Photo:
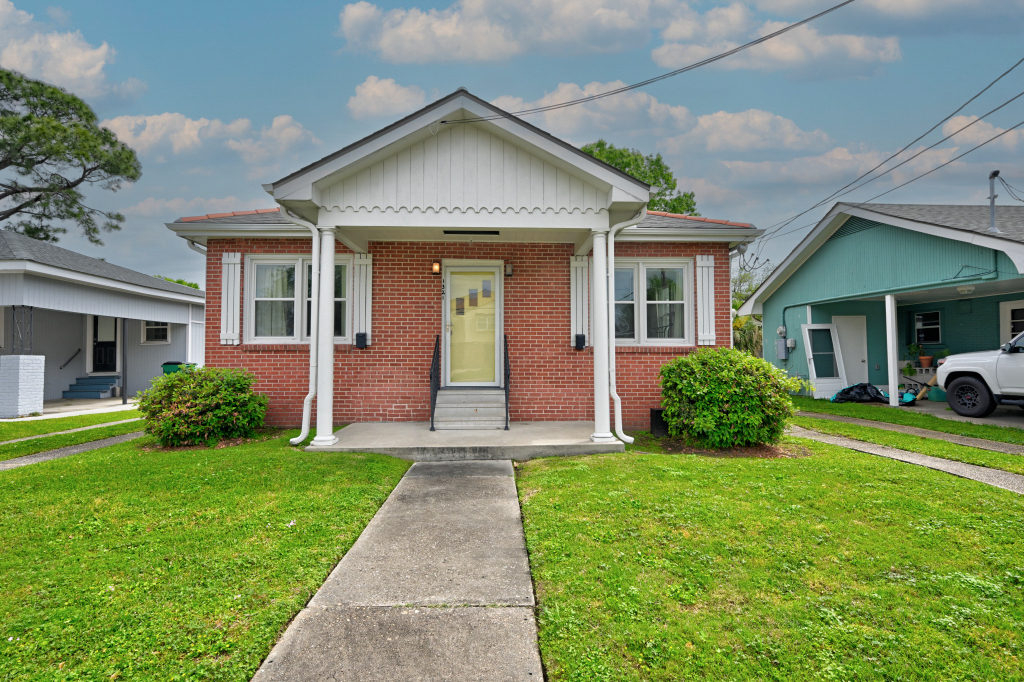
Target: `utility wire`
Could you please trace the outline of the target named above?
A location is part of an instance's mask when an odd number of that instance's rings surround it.
[[[879,198],[928,175],[940,169],[1001,137],[1014,130],[1024,125],[1024,119],[1021,122],[1003,131],[965,152],[956,156],[932,169],[882,193],[875,196],[863,203],[867,203]]]
[[[898,151],[889,156],[874,167],[853,180],[806,210],[789,218],[769,226],[766,233],[758,242],[758,247],[755,257],[760,257],[765,244],[776,236],[783,236],[803,228],[799,228],[780,234],[776,234],[798,218],[828,202],[845,190],[870,175],[889,162],[894,159],[956,115],[1024,62],[1023,57],[955,110]]]
[[[1001,183],[1012,198],[1023,203],[1024,203],[1024,199],[1016,193],[1018,192],[1024,193],[1020,190],[1019,190],[1008,183],[1000,177],[998,177]]]
[[[857,185],[845,191],[839,190],[810,208],[786,220],[776,224],[782,229],[798,218],[832,199],[844,196],[890,173],[955,136],[1016,100],[1024,96],[1023,91],[1000,105],[929,146],[923,149],[881,173],[864,181]],[[846,187],[850,187],[849,183]]]
[[[607,92],[556,104],[532,108],[512,113],[504,113],[459,120],[441,120],[442,124],[464,123],[486,121],[545,112],[565,108],[608,97],[643,87],[710,64],[770,40],[794,29],[818,19],[856,1],[854,0],[844,0],[843,2],[812,16],[757,39],[727,51],[673,71],[630,85],[624,86]]]

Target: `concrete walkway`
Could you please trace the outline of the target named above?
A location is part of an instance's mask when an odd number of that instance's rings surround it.
[[[118,444],[139,438],[146,434],[140,431],[65,447],[6,460],[0,461],[0,471],[3,471],[42,462],[69,456],[100,448]]]
[[[42,438],[90,430],[139,421],[144,418],[134,418],[125,420],[101,423],[99,424],[60,431],[41,434],[0,442],[0,446]]]
[[[511,461],[416,462],[304,610],[298,614],[252,679],[256,682],[310,680],[359,681],[453,680],[466,681],[543,680],[543,673],[537,644],[532,583]]]
[[[108,398],[104,399],[58,399],[44,402],[43,413],[36,416],[2,419],[0,423],[43,420],[55,418],[114,412],[137,409],[134,398],[129,398],[128,404],[122,404],[122,398]]]
[[[955,444],[1014,455],[1024,455],[1024,446],[1008,443],[958,435],[903,425],[836,415],[801,411],[796,414],[800,416],[833,421],[868,427],[933,439],[943,440]]]
[[[1020,494],[1024,494],[1024,476],[999,470],[926,455],[838,436],[829,435],[795,426],[790,426],[787,430],[787,434],[796,437],[809,439],[903,462],[922,466],[1008,490]]]

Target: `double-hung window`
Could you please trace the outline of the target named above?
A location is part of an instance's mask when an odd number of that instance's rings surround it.
[[[170,343],[170,334],[169,323],[165,322],[151,321],[144,321],[142,324],[142,337],[141,342],[148,345],[165,344]]]
[[[338,339],[347,337],[347,288],[348,267],[347,263],[336,263],[334,275],[334,336]],[[306,300],[304,308],[306,321],[305,326],[304,338],[308,339],[310,335],[311,325],[312,295],[312,262],[306,261],[305,269],[306,293]]]
[[[246,258],[246,318],[249,322],[244,325],[247,343],[308,343],[311,325],[312,265],[311,260],[297,255],[293,257],[251,255]],[[350,256],[340,256],[336,261],[334,276],[334,334],[336,343],[349,343],[350,309],[348,302],[350,267]]]
[[[933,312],[919,313],[915,314],[915,336],[917,344],[941,344],[941,317],[940,312]]]
[[[617,343],[621,345],[692,345],[694,341],[692,297],[692,263],[689,259],[638,261],[616,258],[615,273],[615,326]]]

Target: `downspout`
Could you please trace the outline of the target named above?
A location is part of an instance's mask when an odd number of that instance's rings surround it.
[[[310,430],[312,403],[317,391],[317,373],[318,341],[320,249],[319,229],[315,225],[296,216],[282,205],[281,210],[281,216],[295,225],[308,228],[312,234],[312,255],[311,294],[310,329],[309,339],[310,347],[309,376],[309,390],[303,402],[303,409],[300,435],[289,440],[292,445],[299,445],[308,437]]]
[[[615,283],[615,236],[624,229],[635,225],[642,221],[647,215],[647,209],[646,205],[631,218],[615,225],[609,231],[607,242],[607,255],[608,265],[606,273],[608,296],[608,333],[609,337],[608,352],[609,392],[614,404],[614,427],[617,437],[625,443],[633,443],[634,439],[623,432],[621,402],[616,389],[616,370],[615,297],[614,293]]]

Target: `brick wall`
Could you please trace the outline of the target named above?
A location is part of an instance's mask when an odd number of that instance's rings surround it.
[[[513,264],[514,276],[504,280],[504,330],[509,337],[512,374],[511,417],[514,421],[593,420],[593,357],[590,350],[574,351],[571,344],[569,291],[571,244],[503,244],[370,242],[369,251],[373,256],[373,345],[361,350],[348,346],[335,346],[335,422],[428,420],[429,416],[429,370],[435,338],[441,331],[441,276],[430,273],[432,261],[444,259],[502,260]],[[294,426],[300,422],[302,401],[308,389],[308,345],[219,345],[221,258],[223,252],[309,254],[309,240],[263,239],[210,239],[207,264],[206,363],[211,366],[240,367],[253,371],[258,377],[257,390],[270,396],[269,423]],[[647,428],[650,408],[659,406],[658,370],[667,361],[691,348],[618,348],[617,376],[626,427]],[[699,254],[715,255],[716,337],[719,344],[728,346],[731,333],[729,299],[729,264],[727,244],[617,243],[617,257],[693,257]],[[338,253],[349,252],[339,242]],[[246,320],[242,318],[243,339]]]

